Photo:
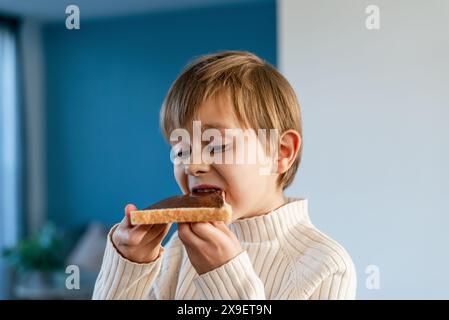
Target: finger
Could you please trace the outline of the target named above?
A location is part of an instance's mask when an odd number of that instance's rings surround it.
[[[204,241],[200,238],[192,231],[190,223],[178,223],[178,236],[183,243],[186,247],[199,247],[202,245],[204,245]]]
[[[163,239],[164,239],[170,229],[170,228],[172,224],[170,223],[168,224],[166,224],[162,230],[151,242],[154,243],[161,243]]]
[[[117,244],[119,244],[127,246],[135,246],[139,244],[140,240],[140,238],[138,234],[134,233],[132,228],[117,228],[114,234],[118,242]]]
[[[132,227],[131,219],[130,215],[131,211],[133,211],[137,210],[137,207],[133,204],[127,204],[125,207],[125,215],[123,220],[122,221],[123,226],[126,227]]]
[[[140,232],[146,233],[150,231],[155,225],[153,224],[143,224],[141,225],[134,225],[133,227],[133,231],[141,233]]]
[[[152,234],[154,227],[154,225],[137,225],[128,230],[130,239],[131,239],[132,243],[137,244],[139,244],[144,241],[148,234]]]
[[[151,231],[147,232],[141,240],[143,244],[147,244],[155,241],[158,237],[162,237],[162,240],[165,236],[164,232],[165,234],[169,229],[171,225],[171,223],[169,224],[156,224],[152,225]]]
[[[213,240],[221,240],[227,235],[215,226],[212,224],[208,222],[196,222],[198,223],[193,223],[191,224],[191,228],[195,235],[202,239],[204,241],[209,242]]]
[[[123,228],[118,228],[118,232],[117,237],[122,245],[135,246],[140,245],[145,237],[149,234],[151,235],[153,230],[153,225],[139,225],[139,226]]]
[[[229,228],[223,221],[215,221],[211,222],[214,226],[223,232],[227,235],[229,236],[233,236],[234,234]]]

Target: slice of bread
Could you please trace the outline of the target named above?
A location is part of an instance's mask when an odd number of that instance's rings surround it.
[[[232,209],[230,205],[226,203],[222,195],[218,192],[212,192],[201,195],[188,195],[176,196],[168,198],[152,205],[143,210],[131,211],[131,222],[133,225],[150,224],[158,224],[176,222],[198,222],[221,221],[228,223],[232,220]]]

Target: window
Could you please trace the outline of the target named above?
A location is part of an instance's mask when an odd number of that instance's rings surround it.
[[[18,237],[20,204],[19,198],[21,188],[20,151],[19,109],[18,88],[18,81],[16,25],[12,22],[0,18],[0,250],[7,246],[14,245]],[[9,287],[9,277],[4,262],[0,255],[0,299],[7,298]]]

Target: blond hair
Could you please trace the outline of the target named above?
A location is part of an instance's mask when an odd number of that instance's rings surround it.
[[[169,90],[161,109],[160,124],[163,135],[168,141],[172,131],[177,128],[188,127],[190,122],[194,119],[200,105],[206,100],[227,93],[232,103],[236,117],[243,126],[256,130],[261,129],[277,129],[280,137],[285,131],[292,129],[297,131],[302,139],[302,127],[300,107],[293,89],[288,82],[275,68],[252,53],[239,51],[225,51],[200,57],[187,66],[174,82]],[[302,140],[300,149],[294,162],[290,168],[279,176],[278,185],[284,189],[291,184],[301,161],[302,149]]]

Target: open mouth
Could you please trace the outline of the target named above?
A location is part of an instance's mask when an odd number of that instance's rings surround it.
[[[198,195],[202,195],[210,193],[217,192],[221,193],[222,191],[221,189],[215,186],[205,185],[201,185],[192,188],[192,194]]]

